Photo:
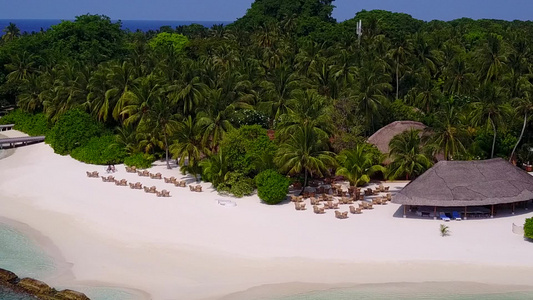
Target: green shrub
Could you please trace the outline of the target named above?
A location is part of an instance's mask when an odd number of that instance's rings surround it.
[[[247,196],[252,194],[254,190],[254,181],[250,178],[244,176],[240,173],[234,172],[229,172],[226,179],[223,183],[220,183],[217,187],[218,192],[226,192],[232,194],[236,197],[240,197]]]
[[[220,144],[221,149],[227,157],[228,169],[252,178],[266,167],[272,165],[272,160],[277,147],[269,138],[265,129],[258,125],[247,125],[231,131],[226,134]]]
[[[114,135],[106,135],[104,136],[91,138],[86,145],[76,148],[71,152],[71,156],[77,160],[80,161],[91,164],[103,165],[112,164],[119,164],[123,162],[126,155],[125,149],[116,143],[116,139]]]
[[[142,153],[131,154],[133,155],[124,158],[124,164],[128,166],[134,166],[140,169],[145,169],[151,167],[153,162],[155,161],[155,157],[152,155],[150,155]]]
[[[88,113],[77,109],[75,110],[70,110],[61,116],[51,130],[46,138],[46,142],[53,148],[56,153],[63,155],[69,154],[75,148],[86,145],[92,137],[98,136],[104,133],[103,125],[91,117]]]
[[[31,136],[47,135],[50,130],[50,126],[45,115],[42,113],[33,114],[24,112],[19,109],[17,109],[4,116],[0,120],[0,124],[4,125],[7,124],[15,124],[14,129],[21,131]]]
[[[288,193],[289,181],[286,177],[273,170],[266,170],[258,174],[255,178],[255,182],[257,187],[258,193],[259,198],[266,203],[272,205],[277,204],[286,199]]]
[[[524,237],[528,239],[533,239],[533,218],[529,218],[525,220],[524,229]]]

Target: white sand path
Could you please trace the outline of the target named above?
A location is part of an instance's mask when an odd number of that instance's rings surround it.
[[[335,220],[333,210],[318,216],[309,209],[303,212],[295,211],[292,204],[270,206],[262,204],[256,196],[237,199],[219,196],[207,183],[201,183],[205,192],[198,193],[157,180],[126,173],[123,166],[117,166],[116,178],[169,190],[172,197],[164,198],[86,177],[85,171],[97,170],[105,176],[105,167],[82,164],[67,156],[57,156],[47,144],[38,144],[19,148],[14,154],[0,161],[0,216],[15,220],[36,229],[53,243],[62,258],[71,265],[72,278],[58,276],[47,279],[51,285],[85,284],[97,281],[116,286],[134,288],[150,293],[152,299],[197,299],[217,297],[261,285],[294,282],[325,283],[329,284],[354,283],[449,281],[469,281],[506,284],[531,284],[533,280],[533,245],[511,231],[512,223],[523,224],[525,217],[533,217],[533,212],[501,218],[449,222],[452,235],[444,238],[439,235],[439,221],[401,218],[400,206],[393,204],[377,207],[360,215],[352,215],[346,220]],[[181,175],[178,169],[167,170],[163,162],[150,170],[196,183],[190,177]],[[237,202],[237,207],[222,207],[215,202],[223,197]],[[398,190],[406,183],[390,183],[392,191]],[[7,136],[21,136],[20,132],[9,131],[1,133]]]

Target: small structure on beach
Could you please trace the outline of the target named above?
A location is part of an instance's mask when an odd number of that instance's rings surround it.
[[[463,219],[478,213],[490,214],[493,218],[495,207],[511,207],[514,215],[515,205],[523,205],[527,210],[527,202],[533,199],[533,177],[523,170],[500,158],[481,161],[440,161],[416,179],[408,184],[393,198],[392,202],[404,205],[404,217],[406,217],[406,207],[428,207],[433,208],[433,217],[437,216],[437,208],[452,208],[463,213]],[[469,213],[469,208],[473,209]]]
[[[409,130],[414,129],[423,131],[428,127],[422,123],[414,121],[395,121],[381,128],[368,138],[368,143],[375,145],[381,153],[385,154],[389,154],[389,144],[392,139],[397,135]],[[387,158],[385,162],[386,164],[390,163]]]

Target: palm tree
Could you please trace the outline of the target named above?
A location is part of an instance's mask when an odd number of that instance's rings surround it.
[[[317,175],[322,177],[329,174],[329,168],[335,166],[336,162],[333,156],[334,154],[328,150],[326,142],[319,138],[318,134],[309,126],[300,126],[291,135],[278,149],[277,155],[274,159],[281,171],[293,175],[304,173],[304,189],[308,181],[308,175]]]
[[[428,169],[432,164],[428,157],[422,153],[422,147],[420,135],[420,130],[410,130],[397,135],[390,141],[389,146],[390,151],[389,154],[393,161],[388,168],[388,178],[395,179],[405,176],[405,179],[408,180],[414,176],[418,176]]]
[[[519,114],[523,114],[523,124],[521,132],[519,137],[513,149],[509,158],[509,161],[511,161],[517,148],[523,137],[530,113],[533,111],[533,99],[531,95],[533,88],[532,84],[527,80],[523,80],[521,91],[521,97],[515,98],[515,111]]]
[[[369,128],[374,128],[374,119],[380,108],[387,100],[385,93],[392,89],[389,76],[385,74],[384,66],[375,62],[367,62],[359,69],[358,76],[358,90],[356,96],[356,100],[358,104],[360,112],[363,113]]]
[[[434,147],[433,155],[441,153],[444,155],[444,159],[447,160],[453,159],[453,157],[459,154],[465,153],[466,149],[462,141],[465,134],[461,123],[461,119],[457,110],[453,103],[453,97],[448,101],[450,101],[445,109],[440,111],[436,114],[437,118],[437,125],[432,130],[432,134],[430,138],[430,146]]]
[[[390,50],[388,54],[394,62],[395,74],[396,95],[396,99],[399,99],[399,95],[400,77],[401,79],[400,72],[404,65],[407,58],[410,54],[407,42],[403,42],[398,45],[391,50]]]
[[[222,150],[210,156],[206,159],[200,162],[200,166],[202,167],[202,175],[205,180],[211,182],[214,187],[218,187],[218,185],[226,181],[228,177],[229,171],[229,164],[227,160],[227,157]]]
[[[233,128],[233,126],[230,121],[231,117],[234,113],[236,108],[234,103],[228,101],[228,99],[221,88],[213,90],[209,90],[207,93],[209,101],[206,105],[205,109],[199,110],[197,119],[199,127],[200,125],[204,134],[202,139],[205,146],[214,151],[218,148],[218,144],[222,139],[227,131]]]
[[[505,45],[503,42],[503,38],[496,34],[492,33],[488,35],[487,40],[484,47],[479,49],[478,58],[480,66],[480,71],[479,76],[486,82],[493,82],[499,79],[504,71],[504,67],[506,63],[507,59],[507,53]]]
[[[271,126],[272,127],[276,120],[283,114],[287,112],[287,102],[289,99],[292,91],[296,89],[299,85],[299,78],[295,73],[291,73],[290,68],[286,66],[279,69],[276,69],[268,80],[261,81],[260,85],[263,90],[265,101],[259,104],[259,108],[267,113],[270,118]]]
[[[381,172],[385,173],[386,169],[377,162],[374,155],[371,151],[371,146],[367,144],[359,144],[353,149],[347,149],[342,151],[337,157],[340,167],[337,168],[336,175],[344,176],[349,181],[351,185],[356,186],[364,185],[370,181],[370,176],[377,172]]]
[[[326,98],[318,94],[316,90],[309,89],[305,91],[296,90],[292,93],[292,97],[287,103],[288,109],[287,113],[281,116],[279,125],[275,128],[279,129],[279,135],[284,138],[301,126],[308,126],[314,130],[319,136],[321,138],[327,139],[333,130],[330,118],[331,104],[330,106]]]
[[[487,82],[482,85],[479,89],[476,102],[472,103],[471,121],[475,125],[485,125],[493,130],[493,140],[491,153],[491,157],[493,159],[497,133],[497,127],[503,126],[505,123],[506,117],[510,115],[511,110],[508,104],[504,102],[504,93],[501,87],[497,86],[494,84]]]
[[[2,36],[2,40],[6,42],[7,42],[11,41],[20,36],[20,29],[14,23],[10,22],[8,26],[2,30],[5,34]]]
[[[193,119],[190,115],[178,124],[173,144],[170,147],[171,155],[176,158],[182,172],[187,172],[193,174],[196,179],[199,172],[199,162],[201,157],[205,151],[202,146],[202,129]]]
[[[177,131],[178,123],[175,119],[176,116],[171,108],[171,102],[167,97],[163,96],[161,97],[157,97],[149,107],[140,121],[138,127],[143,131],[151,132],[155,136],[157,137],[162,135],[163,141],[163,146],[165,151],[167,168],[171,169],[169,161],[169,138]]]
[[[6,64],[5,67],[10,73],[7,76],[8,81],[18,81],[26,79],[30,75],[36,70],[34,66],[37,58],[34,54],[32,54],[26,51],[21,52],[23,53],[18,53],[11,57],[10,63]]]

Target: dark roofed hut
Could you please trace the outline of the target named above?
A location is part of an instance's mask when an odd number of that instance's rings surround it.
[[[389,153],[389,144],[393,137],[404,132],[413,129],[420,130],[424,130],[428,127],[422,123],[414,121],[395,121],[381,128],[368,138],[368,143],[375,145],[381,152],[385,154]]]
[[[440,161],[419,177],[408,184],[393,198],[392,202],[404,205],[404,218],[405,216],[405,206],[427,206],[434,207],[436,212],[436,207],[465,207],[465,219],[466,217],[466,207],[491,205],[491,216],[494,216],[494,205],[505,204],[512,204],[514,213],[514,205],[521,202],[525,203],[533,198],[533,177],[523,170],[500,158],[481,161]]]
[[[422,123],[414,121],[395,121],[381,128],[368,138],[368,143],[375,145],[381,153],[385,154],[389,154],[389,143],[395,136],[404,132],[412,129],[424,131],[428,127]],[[388,157],[383,163],[388,164],[391,162]]]

